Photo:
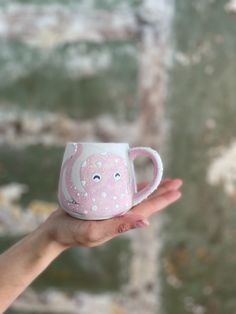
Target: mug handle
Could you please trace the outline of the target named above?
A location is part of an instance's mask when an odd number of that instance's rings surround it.
[[[154,150],[148,147],[135,147],[129,149],[129,156],[130,160],[134,161],[136,158],[142,156],[150,158],[152,160],[154,167],[154,175],[152,180],[146,187],[141,190],[137,192],[136,182],[135,184],[134,197],[133,202],[133,206],[138,204],[148,197],[157,188],[161,181],[163,173],[163,164],[161,159],[158,153]],[[135,174],[133,170],[133,175],[135,176]],[[133,177],[135,183],[135,177],[134,178]]]

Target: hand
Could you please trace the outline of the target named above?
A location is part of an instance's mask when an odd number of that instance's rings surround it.
[[[181,197],[181,193],[178,189],[182,186],[182,180],[178,179],[164,179],[161,183],[156,191],[154,192],[144,201],[130,210],[124,215],[106,220],[94,221],[89,221],[77,219],[70,216],[62,209],[58,209],[50,215],[43,225],[53,241],[59,245],[62,250],[66,249],[70,247],[80,245],[80,246],[91,247],[97,246],[117,236],[122,233],[134,228],[145,227],[149,225],[148,218],[160,210],[165,208],[176,201]],[[139,189],[144,187],[147,184],[143,183],[139,185]]]

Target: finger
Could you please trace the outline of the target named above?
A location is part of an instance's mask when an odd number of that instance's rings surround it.
[[[150,194],[148,198],[152,198],[158,196],[159,196],[169,191],[173,190],[177,190],[182,186],[183,182],[181,179],[164,179],[155,191],[151,194]],[[144,186],[145,187],[144,183],[142,183]]]
[[[167,181],[163,184],[158,187],[156,191],[155,191],[149,196],[152,197],[159,196],[169,191],[173,190],[177,190],[182,186],[183,182],[181,179],[176,179],[172,180],[169,180]]]
[[[153,214],[161,210],[170,205],[176,201],[181,197],[181,191],[177,191],[173,190],[175,191],[169,191],[165,193],[160,196],[156,196],[152,198],[149,198],[140,204],[136,206],[127,213],[127,215],[133,215],[133,214],[142,216],[144,218],[148,218]]]
[[[142,183],[138,183],[137,186],[137,190],[139,191],[146,187],[148,184],[148,182],[140,182]]]
[[[105,242],[119,235],[132,229],[138,228],[147,227],[149,224],[148,220],[138,213],[134,214],[135,215],[130,216],[126,214],[122,216],[102,221],[96,222],[99,224],[99,228],[95,228],[97,229],[97,233],[95,234],[95,238],[97,242]]]
[[[148,185],[148,182],[146,181],[144,182],[142,182],[137,185],[138,189],[138,191],[142,190],[144,188]],[[166,178],[162,180],[158,188],[162,187],[164,185],[169,182],[173,181],[173,179],[167,178]]]
[[[156,212],[157,212],[171,204],[181,197],[181,193],[178,191],[171,191],[166,193],[161,196],[156,197],[153,199],[147,200],[141,204],[135,207],[124,215],[125,216],[118,217],[104,221],[101,229],[105,234],[105,238],[110,239],[115,236],[127,231],[131,229],[148,226],[149,224],[147,219]]]

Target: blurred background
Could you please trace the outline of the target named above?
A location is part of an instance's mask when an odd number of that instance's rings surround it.
[[[0,0],[0,247],[2,252],[43,221],[57,206],[57,185],[64,146],[67,141],[121,141],[136,145],[149,145],[158,150],[163,158],[166,176],[179,177],[184,180],[183,197],[180,201],[152,219],[151,227],[144,231],[133,231],[100,247],[92,249],[76,248],[64,253],[17,299],[7,313],[73,313],[122,314],[126,313],[197,314],[236,314],[234,271],[236,267],[236,162],[236,133],[235,129],[236,97],[235,79],[236,75],[236,1],[220,0],[142,0],[13,0]],[[152,172],[147,160],[139,160],[136,165],[139,178],[149,178]]]

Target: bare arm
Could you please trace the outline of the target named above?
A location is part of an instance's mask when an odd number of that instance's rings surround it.
[[[63,251],[63,248],[49,238],[48,232],[44,230],[46,226],[42,225],[13,246],[0,256],[0,313],[7,309],[8,307],[25,288]]]
[[[178,190],[182,184],[182,180],[164,180],[156,192],[141,204],[135,207],[123,216],[111,219],[100,221],[84,221],[70,217],[61,208],[52,213],[46,221],[34,231],[25,237],[9,249],[0,255],[0,312],[5,311],[9,306],[21,293],[57,256],[70,247],[78,245],[82,246],[91,247],[97,246],[111,239],[128,230],[135,228],[148,226],[148,218],[156,212],[166,207],[180,198],[181,194]]]

